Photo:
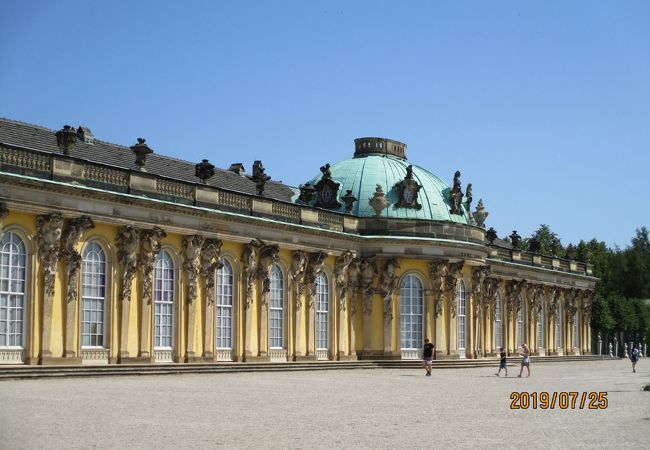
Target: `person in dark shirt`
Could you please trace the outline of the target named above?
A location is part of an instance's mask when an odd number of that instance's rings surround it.
[[[494,375],[499,376],[502,369],[506,370],[505,371],[505,375],[507,376],[506,354],[506,353],[503,347],[501,347],[500,350],[500,362],[499,371]]]
[[[423,360],[426,371],[425,376],[431,376],[432,362],[433,358],[435,355],[435,346],[431,343],[430,343],[429,339],[425,339],[425,343],[423,349]]]

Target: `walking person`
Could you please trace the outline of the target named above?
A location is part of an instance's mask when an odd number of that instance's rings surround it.
[[[435,356],[435,346],[431,343],[430,343],[429,339],[425,339],[423,350],[423,361],[425,368],[426,372],[425,376],[431,376],[432,364],[433,357]]]
[[[630,354],[630,359],[632,363],[633,373],[636,373],[635,367],[639,357],[639,350],[635,344]]]
[[[527,345],[528,344],[523,344],[522,349],[523,349],[521,354],[520,352],[520,356],[524,357],[522,359],[520,373],[517,377],[522,377],[523,368],[526,367],[528,374],[528,378],[530,375],[530,351]]]
[[[501,347],[500,350],[500,360],[499,371],[494,375],[499,376],[502,369],[506,370],[505,371],[505,376],[507,377],[506,353],[503,347]]]

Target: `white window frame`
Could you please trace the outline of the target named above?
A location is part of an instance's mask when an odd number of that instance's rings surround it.
[[[402,279],[400,285],[400,346],[401,350],[418,350],[423,346],[424,332],[424,313],[423,284],[419,277],[414,274],[406,274]],[[415,323],[419,323],[420,329],[414,329]]]
[[[537,336],[538,340],[537,345],[538,348],[544,348],[544,319],[545,321],[544,307],[543,303],[542,303],[538,313],[537,328]]]
[[[176,269],[174,260],[171,254],[167,251],[163,249],[158,255],[156,261],[154,281],[154,350],[173,350],[175,343],[175,307],[176,285]],[[164,326],[160,319],[162,312],[158,312],[159,306],[160,309],[169,308],[170,313],[164,315],[170,318],[168,337],[160,333]],[[169,345],[160,345],[163,339],[169,339]]]
[[[505,347],[503,340],[503,318],[502,301],[499,293],[497,291],[496,295],[495,312],[495,342],[496,348],[500,349],[501,347]]]
[[[108,298],[108,275],[107,271],[108,263],[108,259],[106,251],[102,245],[95,240],[90,240],[84,244],[81,255],[82,259],[81,282],[81,298],[79,324],[80,324],[80,345],[81,349],[108,349],[106,332],[107,326]],[[93,312],[97,314],[101,311],[95,308],[86,308],[93,301],[100,302],[102,307],[101,312],[101,322],[97,318],[93,321],[92,316]],[[101,333],[87,333],[84,329],[84,324],[97,325],[101,323]],[[87,289],[96,289],[103,290],[103,296],[97,295],[96,296],[88,295]],[[90,251],[94,252],[100,256],[100,260],[91,260],[87,259]],[[90,264],[99,264],[102,270],[100,271],[90,271]],[[91,338],[101,336],[101,345],[93,343]],[[86,312],[90,315],[90,320],[86,320]],[[86,345],[85,338],[89,338],[90,343]],[[94,284],[101,278],[102,284]]]
[[[525,305],[522,304],[519,310],[517,318],[517,347],[522,348],[525,341]]]
[[[27,246],[25,241],[18,233],[11,231],[5,231],[2,235],[0,250],[0,296],[5,298],[4,306],[0,306],[0,321],[4,329],[2,333],[4,340],[4,345],[0,345],[0,348],[11,350],[24,350],[26,342],[27,304],[27,289],[28,269]],[[1,264],[4,259],[8,259],[8,265]],[[14,265],[13,260],[18,257],[18,264]],[[20,327],[19,331],[15,332],[16,327]],[[8,247],[9,251],[5,252],[5,247]],[[17,253],[13,252],[15,246]],[[6,283],[6,288],[2,286]],[[20,305],[16,306],[19,301]]]
[[[573,333],[573,348],[575,349],[579,349],[580,347],[580,336],[579,317],[579,313],[577,310],[574,316]]]
[[[235,325],[235,310],[236,304],[234,276],[234,269],[231,263],[227,259],[222,257],[220,262],[224,265],[216,271],[215,296],[215,348],[218,350],[230,350],[234,351]],[[221,336],[220,333],[220,318],[229,319],[230,336]],[[228,340],[230,345],[218,345],[226,343],[223,341]],[[224,300],[229,300],[225,304]],[[229,314],[220,314],[227,312]]]
[[[467,298],[465,285],[463,280],[461,280],[458,289],[458,295],[457,299],[458,305],[457,323],[458,327],[457,332],[457,340],[458,350],[461,356],[464,356],[467,344]]]
[[[563,326],[562,306],[558,301],[556,316],[556,346],[559,350],[563,347],[563,329],[562,324]]]
[[[282,270],[278,265],[274,265],[271,270],[270,280],[271,282],[269,296],[269,347],[272,349],[286,349],[286,290],[284,284],[284,275]]]
[[[328,350],[331,342],[330,317],[331,298],[330,293],[329,278],[323,271],[317,275],[316,296],[316,309],[315,326],[316,348],[317,351]],[[325,324],[325,330],[322,329],[322,324]]]

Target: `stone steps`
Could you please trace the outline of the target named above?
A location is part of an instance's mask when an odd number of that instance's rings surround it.
[[[7,379],[26,379],[72,377],[143,375],[162,375],[192,373],[196,374],[207,373],[240,373],[333,370],[372,369],[422,369],[422,362],[418,360],[362,360],[358,361],[326,361],[275,363],[266,362],[238,363],[163,364],[139,365],[67,366],[0,366],[0,380]],[[477,359],[437,360],[432,362],[433,369],[447,369],[472,368],[498,366],[498,358],[483,358]],[[609,359],[614,358],[595,356],[549,356],[547,357],[532,357],[533,364],[544,363],[578,361],[591,361]],[[511,357],[508,364],[514,366],[519,364],[520,357]]]

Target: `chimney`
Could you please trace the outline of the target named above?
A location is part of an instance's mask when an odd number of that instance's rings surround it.
[[[237,174],[243,177],[244,176],[246,175],[246,171],[244,166],[243,163],[233,163],[228,170]]]
[[[89,128],[82,125],[80,125],[77,129],[77,135],[80,140],[85,143],[90,145],[94,144],[94,140],[95,138],[93,134]]]

